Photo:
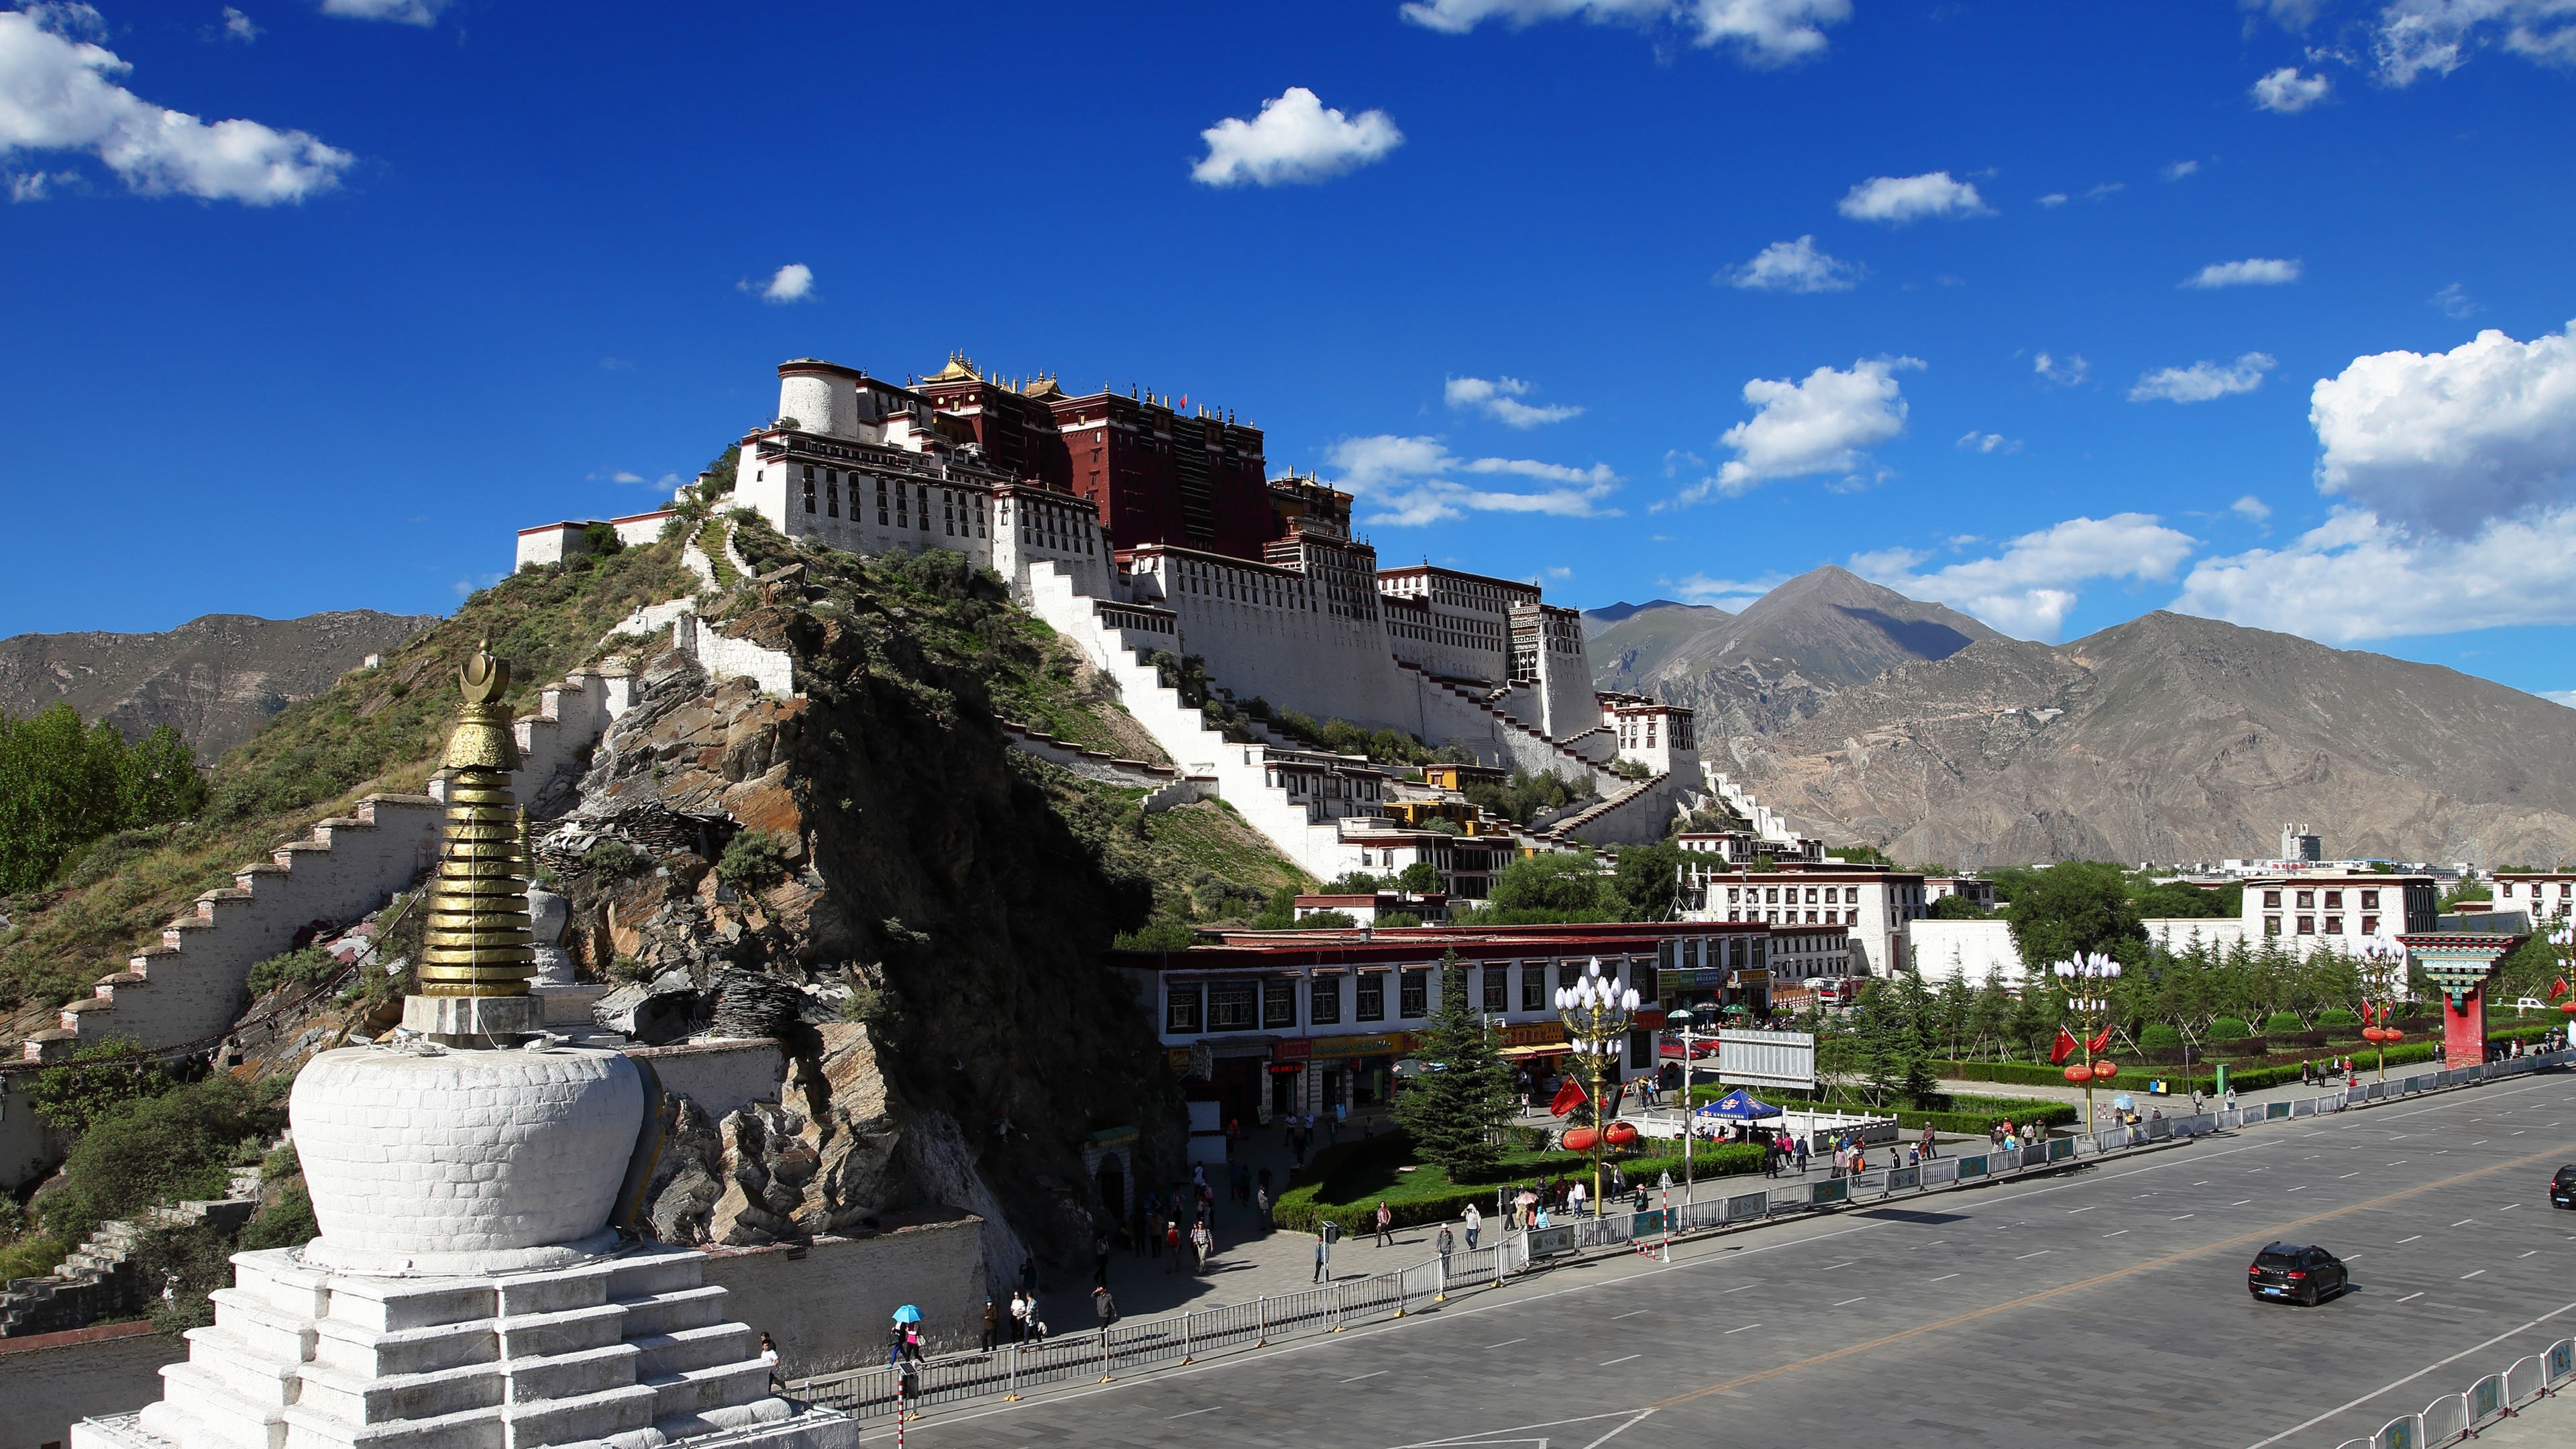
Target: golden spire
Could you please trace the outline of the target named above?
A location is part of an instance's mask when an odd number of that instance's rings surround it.
[[[509,709],[501,702],[510,680],[509,662],[489,655],[487,640],[459,671],[465,703],[443,760],[451,772],[443,850],[430,898],[418,994],[428,996],[514,996],[526,994],[534,963],[524,874],[524,819],[510,790],[511,774],[519,762]]]

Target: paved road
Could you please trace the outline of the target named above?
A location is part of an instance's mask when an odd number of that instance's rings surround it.
[[[1528,1449],[1710,1445],[2184,1445],[2223,1449],[2327,1449],[2576,1328],[2576,1214],[2552,1213],[2543,1190],[2550,1171],[2576,1156],[2576,1076],[2549,1076],[2227,1137],[2063,1176],[1781,1226],[1695,1245],[1667,1265],[1636,1258],[1568,1269],[1395,1323],[1008,1406],[965,1406],[915,1422],[906,1442],[928,1446],[1046,1443],[1238,1446],[1516,1445]],[[2317,1310],[2251,1302],[2242,1273],[2256,1247],[2278,1235],[2322,1242],[2353,1262],[2356,1291]]]

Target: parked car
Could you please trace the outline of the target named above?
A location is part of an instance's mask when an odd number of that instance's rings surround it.
[[[2553,1206],[2559,1208],[2576,1208],[2576,1164],[2567,1164],[2558,1169],[2550,1184],[2549,1197]]]
[[[2320,1247],[2275,1242],[2262,1249],[2248,1269],[2248,1290],[2255,1298],[2274,1298],[2312,1306],[2349,1286],[2348,1270],[2341,1261]]]

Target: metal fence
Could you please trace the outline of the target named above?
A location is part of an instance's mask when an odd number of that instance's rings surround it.
[[[2559,1340],[2540,1352],[2517,1359],[2502,1372],[2481,1377],[2461,1392],[2440,1396],[2419,1411],[2390,1420],[2371,1436],[2346,1441],[2337,1449],[2431,1449],[2468,1439],[2500,1419],[2512,1417],[2534,1401],[2559,1394],[2576,1374],[2576,1338]]]
[[[2423,1074],[2321,1096],[2190,1114],[2032,1144],[1702,1198],[1680,1188],[1653,1212],[1612,1214],[1500,1235],[1494,1243],[1363,1278],[980,1353],[957,1354],[899,1368],[891,1365],[815,1377],[793,1386],[796,1395],[865,1418],[995,1394],[1012,1398],[1049,1383],[1104,1381],[1125,1373],[1398,1317],[1460,1294],[1499,1286],[1544,1258],[1628,1248],[1649,1252],[1676,1237],[1848,1203],[1881,1201],[1961,1184],[1981,1184],[2063,1164],[2265,1122],[2301,1119],[2351,1106],[2576,1062],[2576,1052],[2563,1052]],[[2520,1362],[2342,1449],[2419,1449],[2448,1442],[2538,1396],[2555,1392],[2576,1369],[2576,1339]]]

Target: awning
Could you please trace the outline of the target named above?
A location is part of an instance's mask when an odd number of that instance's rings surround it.
[[[1571,1044],[1560,1043],[1551,1045],[1510,1047],[1500,1048],[1497,1054],[1501,1058],[1508,1061],[1525,1060],[1538,1057],[1566,1055],[1572,1052]]]
[[[1698,1109],[1697,1115],[1729,1120],[1748,1121],[1777,1119],[1784,1115],[1779,1108],[1761,1102],[1739,1087],[1717,1101]]]

